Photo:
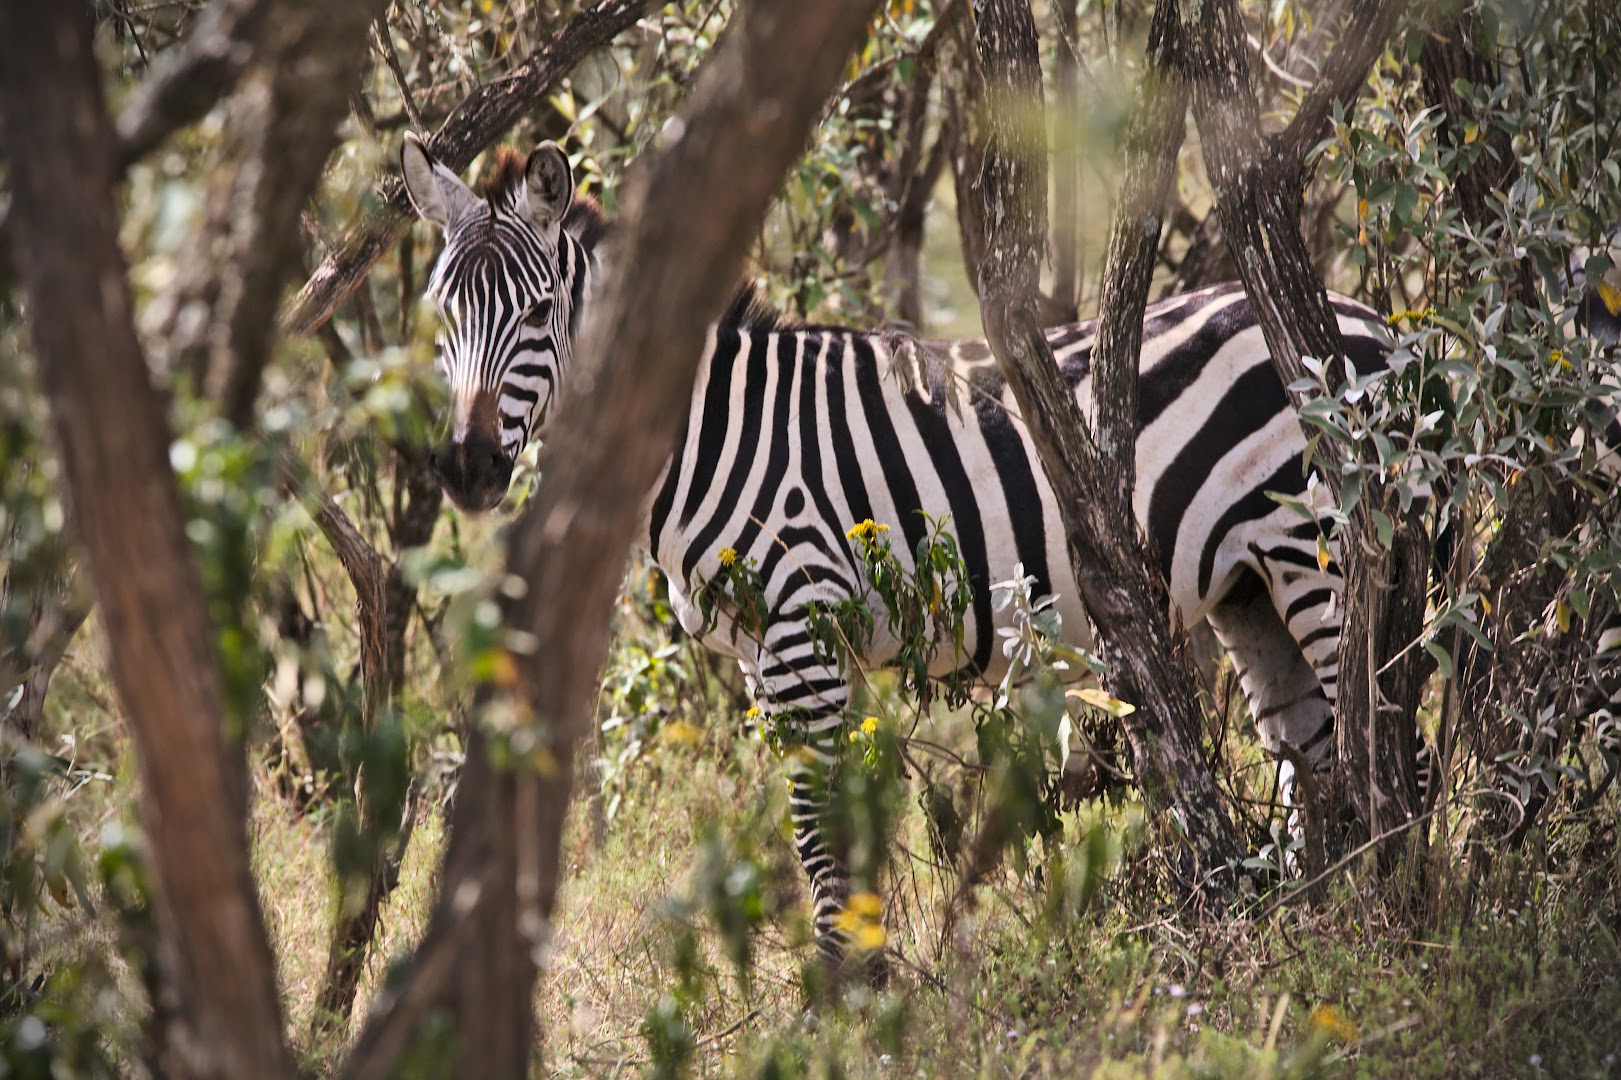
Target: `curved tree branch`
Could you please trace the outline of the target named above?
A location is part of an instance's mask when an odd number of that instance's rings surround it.
[[[575,16],[562,31],[530,55],[511,75],[480,87],[459,104],[427,143],[434,157],[456,172],[465,169],[477,154],[499,138],[588,55],[637,22],[652,7],[651,0],[605,0]],[[376,210],[364,210],[344,230],[330,253],[308,280],[281,319],[285,330],[296,335],[309,334],[327,320],[339,303],[353,291],[411,221],[409,203],[398,177],[391,174],[377,189]]]
[[[115,126],[118,138],[117,167],[121,172],[156,147],[177,130],[201,119],[233,88],[254,57],[273,5],[266,0],[216,0],[202,15],[183,46],[163,58],[148,77],[134,89],[118,115]]]

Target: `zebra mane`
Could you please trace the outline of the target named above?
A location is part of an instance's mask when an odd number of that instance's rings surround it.
[[[524,183],[528,154],[510,146],[502,146],[496,150],[493,161],[488,165],[479,186],[478,193],[493,206],[497,204],[510,205],[510,201],[519,191]]]
[[[589,251],[594,252],[609,230],[609,222],[596,198],[577,192],[562,220],[562,228],[573,236]]]
[[[745,277],[738,284],[718,322],[719,326],[729,329],[757,332],[772,332],[812,328],[777,311],[749,278]],[[524,185],[528,154],[513,147],[503,146],[497,150],[479,185],[477,193],[492,206],[512,206]],[[612,227],[598,199],[577,192],[561,223],[564,230],[570,233],[589,251],[595,251]]]
[[[775,309],[751,280],[745,277],[739,283],[717,323],[721,328],[764,333],[806,328],[803,324],[792,319]]]
[[[512,209],[525,183],[529,154],[514,147],[504,146],[498,148],[479,185],[478,194],[493,207],[501,206]],[[608,230],[609,225],[599,202],[592,196],[576,193],[562,220],[562,226],[589,250],[594,250]]]

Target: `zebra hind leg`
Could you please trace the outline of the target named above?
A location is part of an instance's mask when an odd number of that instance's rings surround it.
[[[1288,809],[1288,831],[1297,840],[1305,833],[1302,809],[1295,797],[1295,768],[1289,757],[1303,758],[1315,767],[1323,763],[1332,744],[1334,706],[1314,666],[1307,659],[1298,640],[1280,616],[1266,591],[1253,576],[1232,589],[1228,597],[1208,614],[1211,627],[1231,659],[1254,718],[1258,736],[1264,748],[1279,761],[1278,802]]]

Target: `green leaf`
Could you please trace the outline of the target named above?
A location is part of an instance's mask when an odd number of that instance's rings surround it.
[[[1432,640],[1424,641],[1424,647],[1436,661],[1441,675],[1443,679],[1450,679],[1453,674],[1453,666],[1451,656],[1440,644]]]

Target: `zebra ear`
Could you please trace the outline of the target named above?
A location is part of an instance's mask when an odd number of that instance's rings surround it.
[[[561,221],[572,202],[574,195],[574,181],[570,164],[565,153],[554,141],[542,142],[530,155],[525,166],[527,202],[532,223],[543,232],[554,229]]]
[[[406,133],[401,150],[401,168],[405,188],[414,207],[422,218],[449,231],[474,203],[476,198],[468,187],[452,172],[434,159],[415,133]]]

